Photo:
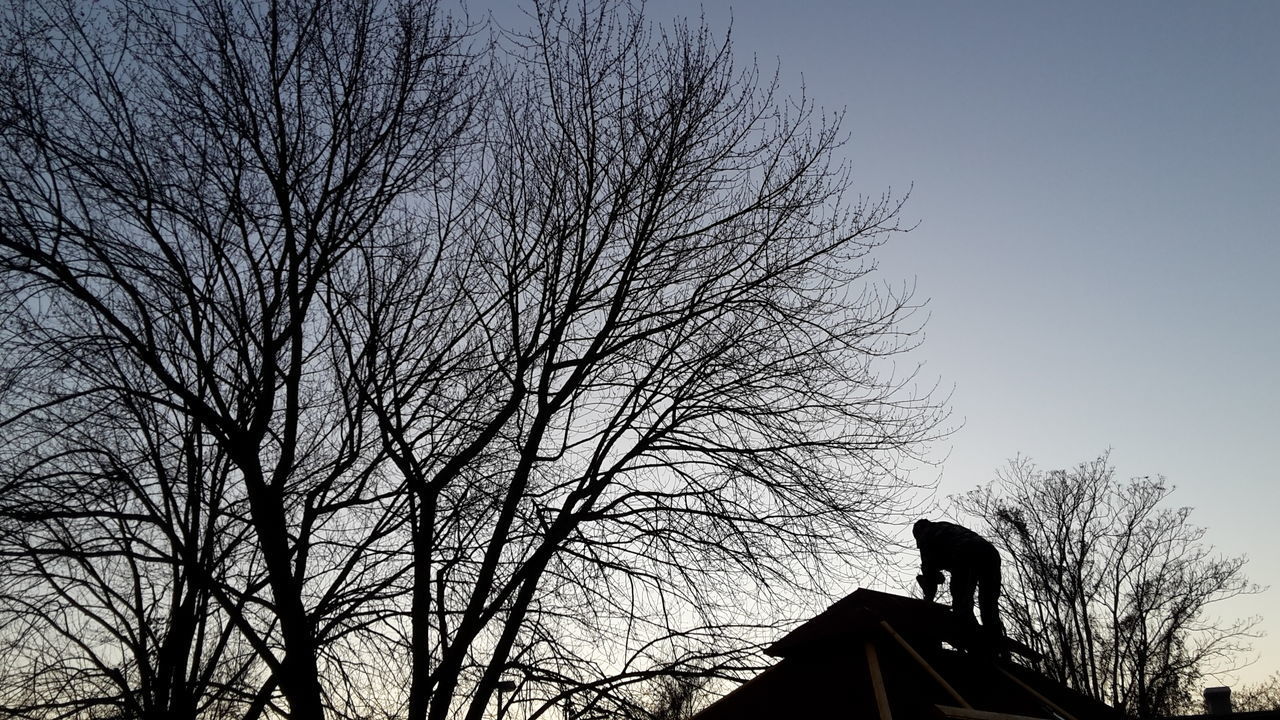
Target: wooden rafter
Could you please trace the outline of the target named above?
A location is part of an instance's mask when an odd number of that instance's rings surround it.
[[[874,694],[880,720],[892,720],[892,716],[888,701],[886,689],[884,683],[877,652],[874,643],[868,639],[864,644],[865,651]]]
[[[888,622],[883,620],[878,624],[946,691],[962,708],[971,709],[973,708],[903,637],[896,632]]]
[[[1041,702],[1048,708],[1065,720],[1076,720],[1071,714],[1005,669],[997,666],[997,670],[1021,687]]]

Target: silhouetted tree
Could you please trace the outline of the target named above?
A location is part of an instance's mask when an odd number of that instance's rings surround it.
[[[1203,540],[1204,530],[1189,523],[1190,508],[1163,506],[1172,491],[1162,479],[1140,478],[1127,482],[1116,481],[1107,454],[1068,470],[1041,472],[1026,458],[1015,459],[1000,473],[996,482],[952,499],[962,512],[981,519],[1005,558],[1003,608],[1009,632],[1045,655],[1044,669],[1050,676],[1142,719],[1172,714],[1185,704],[1208,667],[1241,651],[1254,621],[1224,622],[1206,614],[1212,603],[1259,590],[1243,574],[1245,558],[1219,558]]]
[[[413,259],[426,251],[370,260],[376,304],[357,325],[378,331],[352,342],[389,457],[404,476],[414,514],[413,676],[410,717],[424,704],[433,720],[456,714],[479,720],[501,675],[517,663],[527,681],[519,696],[552,705],[536,693],[574,677],[581,708],[609,702],[610,689],[650,664],[652,651],[701,633],[704,646],[720,641],[745,599],[809,584],[820,557],[877,549],[868,519],[887,510],[898,485],[890,463],[934,427],[928,402],[877,376],[876,359],[906,347],[907,298],[854,290],[868,270],[864,257],[896,226],[897,202],[883,199],[844,207],[847,178],[832,162],[839,134],[802,100],[787,111],[751,69],[735,69],[728,46],[702,29],[678,27],[658,36],[626,6],[538,5],[535,30],[503,43],[481,171],[460,176],[469,203],[428,267]]]
[[[1231,696],[1233,711],[1242,712],[1273,710],[1280,710],[1280,672],[1275,672],[1260,682],[1232,688]]]
[[[657,675],[639,686],[641,691],[635,708],[624,716],[630,720],[687,720],[696,712],[700,697],[704,692],[705,676],[695,675]]]
[[[656,33],[630,4],[536,2],[530,32],[499,34],[486,57],[468,55],[460,29],[425,3],[348,0],[206,0],[104,4],[19,2],[5,19],[0,90],[0,282],[4,282],[1,540],[6,556],[0,642],[33,660],[57,648],[58,663],[23,662],[0,671],[0,707],[29,718],[107,709],[129,716],[383,716],[481,719],[501,682],[515,685],[498,699],[535,717],[555,709],[595,717],[627,706],[624,687],[657,675],[731,672],[749,615],[768,622],[768,602],[818,588],[830,572],[883,552],[874,521],[900,509],[905,485],[897,466],[938,431],[938,406],[886,362],[915,343],[911,294],[869,284],[870,253],[898,228],[899,199],[852,197],[837,118],[777,95],[776,82],[734,65],[728,42],[681,24]]]
[[[7,313],[3,332],[12,389],[5,399],[5,512],[8,598],[5,641],[29,647],[30,663],[5,671],[30,700],[0,699],[18,714],[72,713],[79,707],[114,706],[132,717],[168,717],[208,710],[210,683],[236,695],[246,718],[283,705],[296,717],[321,718],[325,707],[355,706],[360,652],[358,633],[377,613],[387,580],[376,565],[403,510],[383,498],[398,481],[381,474],[355,393],[347,393],[334,355],[331,302],[354,249],[390,245],[412,200],[440,185],[439,160],[458,143],[469,112],[464,60],[455,31],[426,3],[371,3],[360,0],[228,0],[108,3],[14,2],[4,16],[0,81],[0,265]],[[360,636],[377,645],[382,631]]]

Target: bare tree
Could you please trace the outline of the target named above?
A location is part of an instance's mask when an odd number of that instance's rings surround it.
[[[1172,714],[1185,703],[1206,670],[1242,651],[1255,620],[1225,622],[1208,614],[1209,607],[1219,601],[1258,590],[1243,574],[1245,559],[1218,557],[1203,540],[1205,530],[1189,523],[1190,509],[1164,507],[1172,490],[1162,479],[1140,478],[1124,483],[1116,480],[1106,454],[1069,470],[1042,472],[1025,458],[1014,459],[994,483],[952,499],[961,511],[982,520],[1006,559],[1003,611],[1010,632],[1045,655],[1045,670],[1054,678],[1142,719]]]
[[[90,3],[66,2],[11,4],[3,21],[4,60],[0,106],[0,267],[12,305],[5,332],[40,372],[14,372],[21,396],[7,398],[4,429],[26,439],[5,470],[26,486],[39,483],[60,505],[28,518],[29,495],[12,494],[18,597],[31,595],[23,583],[37,583],[75,608],[75,616],[46,613],[74,656],[38,670],[46,711],[72,712],[77,704],[108,703],[134,713],[151,685],[143,669],[161,666],[191,611],[211,598],[257,661],[243,702],[247,717],[278,706],[278,693],[295,716],[317,718],[342,695],[325,653],[367,616],[370,593],[386,581],[373,566],[389,527],[399,523],[364,438],[364,420],[335,370],[325,300],[352,249],[378,243],[411,197],[437,186],[436,161],[458,143],[469,114],[461,40],[430,4],[324,0]],[[121,443],[146,442],[148,453],[117,452],[97,439],[123,422]],[[54,543],[76,577],[42,564],[47,544]],[[190,700],[153,709],[191,714]],[[18,640],[47,641],[48,632],[23,632]],[[222,671],[234,669],[217,653],[208,659]],[[180,430],[148,437],[167,421]]]
[[[687,720],[697,711],[701,697],[707,692],[704,688],[706,681],[705,676],[695,675],[658,675],[639,685],[634,709],[623,716],[630,720]]]
[[[824,592],[827,582],[883,553],[876,522],[901,510],[908,485],[899,466],[939,431],[942,410],[893,360],[914,345],[919,324],[909,290],[873,284],[871,253],[898,228],[902,198],[856,196],[840,156],[839,117],[780,94],[775,80],[734,64],[729,41],[683,23],[657,31],[628,3],[536,2],[528,32],[499,33],[484,66],[431,4],[348,0],[222,0],[98,6],[71,1],[17,5],[6,19],[0,109],[0,279],[7,292],[3,467],[7,598],[3,640],[35,657],[60,632],[71,661],[9,670],[0,702],[31,718],[110,708],[125,714],[462,717],[479,720],[498,702],[526,712],[600,718],[630,705],[625,687],[656,676],[728,676],[747,662],[743,639],[777,617],[769,605]],[[15,699],[34,682],[63,693],[40,704]],[[55,597],[66,610],[39,610],[20,598]],[[46,569],[49,554],[76,572]]]
[[[1233,711],[1240,712],[1263,711],[1275,711],[1280,710],[1280,671],[1272,674],[1262,681],[1257,683],[1244,685],[1232,689],[1231,695]]]
[[[734,67],[729,45],[702,28],[676,26],[658,34],[628,5],[538,3],[533,32],[503,38],[480,165],[459,178],[469,199],[438,248],[370,258],[371,301],[350,320],[350,350],[378,417],[386,453],[404,475],[413,511],[410,718],[482,717],[503,677],[518,677],[517,693],[534,716],[568,704],[582,712],[608,712],[618,686],[647,676],[656,656],[740,645],[735,628],[746,604],[821,585],[832,560],[881,552],[872,520],[893,512],[903,484],[894,464],[937,429],[935,406],[904,377],[883,376],[883,361],[913,344],[910,297],[862,284],[872,269],[866,258],[897,226],[899,200],[850,198],[848,172],[837,164],[838,118],[819,115],[806,99],[785,103],[755,69]]]

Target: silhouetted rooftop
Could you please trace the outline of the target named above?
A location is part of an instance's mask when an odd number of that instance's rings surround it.
[[[915,718],[964,718],[972,720],[1015,720],[1022,718],[1077,720],[1121,720],[1122,713],[1045,678],[1028,665],[1040,659],[1029,648],[1013,642],[1006,650],[1021,661],[1000,660],[981,649],[982,639],[940,604],[860,588],[773,644],[766,652],[781,661],[696,715],[695,720],[736,720],[837,717],[905,720]]]

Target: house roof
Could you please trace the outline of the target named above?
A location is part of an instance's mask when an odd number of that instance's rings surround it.
[[[1121,713],[1045,678],[1029,666],[1040,658],[1028,648],[1014,642],[1000,649],[1019,662],[997,658],[995,652],[984,650],[982,637],[940,604],[863,589],[859,589],[777,641],[765,651],[781,661],[696,715],[694,720],[741,720],[820,717],[867,718],[880,720],[924,718],[961,718],[969,720],[1013,720],[1021,717],[1048,720],[1120,720]]]

